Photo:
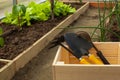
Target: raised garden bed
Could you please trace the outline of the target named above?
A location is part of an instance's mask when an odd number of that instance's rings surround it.
[[[62,29],[57,29],[59,28],[63,28],[69,25],[70,24],[79,17],[80,14],[84,13],[87,8],[88,8],[89,4],[89,2],[87,2],[73,14],[68,16],[67,18],[65,17],[61,17],[57,20],[57,18],[53,21],[49,20],[47,22],[43,23],[41,22],[37,23],[33,23],[34,25],[30,27],[24,27],[22,31],[18,33],[13,33],[11,34],[16,35],[17,37],[9,35],[11,37],[6,37],[6,43],[8,40],[8,43],[13,43],[9,46],[11,46],[9,49],[10,53],[2,54],[2,48],[1,51],[0,49],[1,53],[0,55],[4,55],[0,57],[1,58],[4,60],[8,60],[9,63],[2,68],[1,67],[0,74],[0,78],[2,78],[4,80],[10,80],[11,78],[15,73],[17,71],[21,68],[34,57],[51,41],[54,37],[62,31]],[[18,52],[16,49],[17,47],[13,46],[13,44],[18,45]],[[14,52],[11,50],[16,50],[15,54],[11,56],[12,55],[10,54]],[[35,28],[36,26],[38,33],[35,31],[33,31]],[[5,27],[6,30],[6,26],[3,25],[5,24],[2,24],[1,25],[1,26]],[[42,29],[38,29],[39,27],[43,27]],[[26,45],[25,47],[26,44],[23,42],[27,42],[27,47]],[[7,48],[7,45],[5,45],[4,48]],[[53,24],[54,21],[54,23],[57,21],[57,23],[56,24]],[[18,37],[19,34],[21,36],[19,37]],[[33,42],[28,42],[28,41],[32,41]],[[18,44],[22,44],[21,46]],[[48,25],[52,24],[51,25],[51,26]],[[34,36],[31,35],[35,34],[34,35]],[[24,47],[24,49],[21,48]],[[27,39],[25,38],[28,37]],[[41,31],[41,35],[40,33]],[[7,50],[6,52],[8,52]],[[47,23],[49,24],[46,24]],[[45,31],[46,30],[48,31]],[[23,32],[24,31],[26,32]],[[24,33],[26,34],[23,34]],[[30,35],[27,35],[28,34]],[[4,50],[3,51],[4,53]]]

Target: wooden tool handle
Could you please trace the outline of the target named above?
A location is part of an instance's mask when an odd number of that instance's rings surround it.
[[[90,64],[86,59],[82,58],[81,60],[80,58],[80,64]]]
[[[96,58],[94,54],[90,54],[89,57],[88,57],[91,62],[95,64],[102,64],[104,63],[100,60]]]

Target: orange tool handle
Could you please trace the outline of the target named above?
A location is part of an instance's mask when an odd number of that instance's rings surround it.
[[[82,58],[80,60],[80,64],[90,64],[86,59]]]
[[[104,63],[100,60],[96,58],[94,54],[89,54],[89,57],[88,58],[92,63],[97,64],[102,64]]]

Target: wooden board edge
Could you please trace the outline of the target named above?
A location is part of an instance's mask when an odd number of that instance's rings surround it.
[[[10,80],[14,75],[16,71],[15,67],[15,63],[11,62],[13,61],[8,61],[4,60],[5,62],[9,62],[7,64],[0,69],[0,79],[5,80]]]
[[[102,2],[90,2],[90,6],[97,8],[99,7],[100,8],[106,8],[104,7],[109,8],[113,8],[115,5],[115,3],[109,2],[104,2],[100,1]]]
[[[119,65],[120,63],[120,43],[118,46],[118,61],[117,61]]]

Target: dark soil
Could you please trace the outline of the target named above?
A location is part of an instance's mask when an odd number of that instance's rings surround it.
[[[106,36],[107,36],[108,41],[116,42],[116,41],[120,41],[120,38],[118,36],[120,36],[120,28],[119,27],[118,21],[116,15],[112,15],[108,24],[107,24],[107,29],[110,30],[110,32],[106,32]],[[116,35],[116,34],[118,34]],[[117,36],[117,35],[119,35]]]
[[[37,40],[40,38],[49,31],[55,26],[63,20],[66,18],[62,16],[63,17],[56,18],[53,20],[49,20],[45,22],[36,22],[31,25],[33,26],[26,27],[28,26],[23,26],[22,30],[18,31],[14,31],[14,32],[8,35],[3,39],[5,39],[5,43],[4,47],[0,48],[0,58],[3,59],[12,59],[14,58],[20,53],[24,50],[26,49],[31,45]],[[4,30],[5,31],[6,31],[14,27],[15,26],[10,25],[2,24],[0,25]]]
[[[4,38],[5,40],[5,45],[1,48],[0,49],[0,59],[10,59],[10,60],[14,58],[26,49],[36,41],[44,35],[54,27],[66,18],[68,16],[60,16],[62,17],[57,17],[53,20],[49,20],[45,22],[34,22],[33,20],[32,25],[33,26],[23,26],[22,30],[18,31],[15,31],[10,34],[9,34]],[[9,30],[14,28],[16,26],[12,25],[4,24],[0,24],[0,27],[2,27],[4,31],[5,32]],[[82,5],[78,4],[75,4],[72,6],[76,8],[76,9]]]
[[[0,62],[0,68],[1,68],[7,63],[2,62]]]

